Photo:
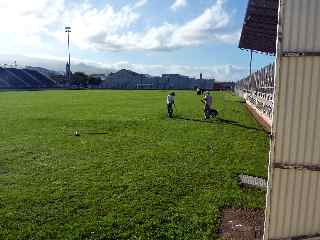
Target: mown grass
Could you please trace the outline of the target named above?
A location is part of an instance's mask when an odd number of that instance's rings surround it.
[[[166,91],[45,91],[41,92],[0,92],[0,239],[216,239],[221,211],[224,207],[264,208],[265,191],[253,189],[241,189],[238,184],[237,173],[243,173],[267,177],[267,162],[268,142],[266,134],[248,114],[238,98],[228,93],[214,93],[215,107],[220,111],[220,120],[201,121],[201,104],[198,96],[189,91],[178,91],[176,99],[178,109],[176,119],[167,119],[165,104]],[[76,138],[73,134],[78,128],[82,136]]]

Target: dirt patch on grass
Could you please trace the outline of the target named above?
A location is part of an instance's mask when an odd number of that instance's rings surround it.
[[[230,240],[259,240],[263,238],[264,224],[264,210],[260,209],[256,210],[257,209],[224,209],[223,214],[222,225],[220,231],[220,235],[223,239]]]

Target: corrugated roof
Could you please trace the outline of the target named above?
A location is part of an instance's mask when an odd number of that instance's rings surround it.
[[[246,14],[244,22],[241,36],[239,46],[242,49],[248,49],[260,52],[271,54],[276,54],[277,23],[278,25],[278,12],[279,0],[249,0]]]

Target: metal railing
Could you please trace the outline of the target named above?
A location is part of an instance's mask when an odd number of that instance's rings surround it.
[[[266,118],[270,122],[272,121],[273,107],[274,82],[274,68],[275,68],[274,64],[270,64],[247,77],[241,80],[236,83],[235,92],[240,96],[244,98],[248,104],[252,106],[259,114]]]

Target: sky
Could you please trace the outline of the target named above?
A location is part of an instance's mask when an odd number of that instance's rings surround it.
[[[197,76],[201,73],[207,78],[215,78],[222,81],[235,81],[247,75],[249,71],[250,52],[238,49],[238,44],[247,4],[247,0],[54,0],[0,0],[0,53],[7,56],[20,55],[39,58],[66,61],[67,51],[67,37],[63,27],[68,26],[72,28],[71,37],[71,48],[72,63],[83,63],[106,69],[118,70],[125,68],[142,73],[157,75],[164,73],[177,73],[192,76]],[[274,57],[256,53],[253,60],[253,68],[257,69],[272,62]]]

